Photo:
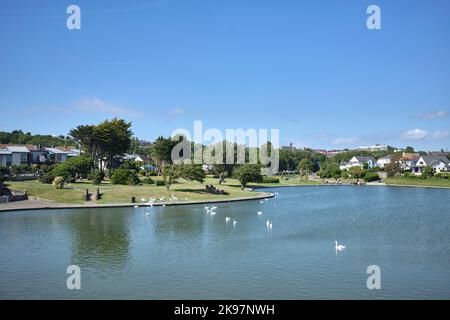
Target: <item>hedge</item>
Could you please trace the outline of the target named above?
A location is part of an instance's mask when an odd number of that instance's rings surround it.
[[[277,177],[263,177],[263,179],[262,183],[279,183],[280,181],[281,180]]]

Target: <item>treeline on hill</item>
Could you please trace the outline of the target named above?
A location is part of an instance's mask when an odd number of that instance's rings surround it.
[[[11,132],[0,131],[0,144],[26,144],[41,145],[42,147],[63,146],[76,146],[75,142],[69,136],[65,136],[61,135],[60,136],[44,135],[34,135],[29,132],[24,133],[22,130],[15,130]]]

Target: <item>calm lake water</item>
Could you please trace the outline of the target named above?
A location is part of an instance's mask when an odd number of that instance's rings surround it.
[[[54,210],[0,213],[0,299],[36,298],[58,298],[187,299],[373,299],[425,298],[450,299],[450,190],[409,188],[313,186],[270,190],[279,192],[279,196],[262,204],[258,201],[218,204],[217,214],[213,216],[206,214],[203,205],[145,208]],[[81,290],[66,290],[66,267],[73,264],[81,268]],[[368,290],[366,285],[368,265],[378,265],[381,269],[381,290]],[[336,255],[334,239],[347,246],[347,250]],[[266,219],[273,220],[273,228],[271,232],[266,229]],[[225,216],[237,220],[236,226],[225,222]]]

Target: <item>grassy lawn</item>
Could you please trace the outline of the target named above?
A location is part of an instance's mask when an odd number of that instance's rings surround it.
[[[93,194],[98,187],[103,198],[96,202],[100,204],[117,203],[130,203],[132,195],[136,197],[136,202],[142,202],[140,198],[145,198],[147,202],[149,198],[160,198],[165,197],[165,201],[170,200],[172,194],[181,201],[206,200],[217,200],[222,199],[255,196],[257,193],[246,190],[241,190],[237,181],[230,178],[225,185],[218,186],[217,179],[207,178],[203,184],[197,182],[181,181],[172,185],[168,192],[164,186],[146,185],[129,186],[123,185],[115,185],[105,182],[99,186],[88,183],[79,182],[65,185],[64,189],[58,190],[54,189],[51,184],[44,184],[37,181],[7,182],[6,185],[14,189],[27,190],[29,195],[40,198],[68,204],[84,204],[83,197],[87,188]],[[228,195],[218,195],[205,193],[205,184],[213,184],[219,189],[226,191]],[[151,177],[158,181],[161,177]]]
[[[386,178],[385,181],[387,184],[398,185],[424,186],[445,187],[446,187],[450,188],[450,180],[446,179],[432,179],[434,178],[427,179],[409,178],[401,177],[398,177],[394,178]]]
[[[115,185],[105,182],[98,186],[90,183],[80,182],[65,185],[64,189],[58,190],[54,189],[51,184],[44,184],[37,181],[7,182],[6,184],[13,189],[26,190],[30,196],[62,203],[73,204],[83,204],[85,191],[87,189],[93,194],[98,187],[102,196],[96,203],[100,204],[119,203],[130,203],[132,196],[136,197],[136,202],[142,202],[141,197],[147,201],[151,198],[160,198],[165,197],[164,201],[169,201],[173,194],[180,201],[211,200],[220,200],[230,198],[234,198],[254,196],[260,193],[246,190],[241,190],[239,181],[235,179],[227,178],[225,183],[218,185],[218,180],[208,176],[203,184],[197,182],[185,181],[181,180],[177,183],[172,185],[168,192],[164,186],[148,185],[127,186],[125,185]],[[319,184],[321,182],[300,180],[292,177],[288,180],[280,179],[280,183],[250,184],[249,187],[266,187],[289,186]],[[205,184],[213,185],[217,188],[226,191],[228,195],[218,195],[205,193]],[[162,177],[152,177],[153,180],[162,180]]]

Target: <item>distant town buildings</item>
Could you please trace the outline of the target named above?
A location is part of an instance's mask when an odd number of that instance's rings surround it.
[[[0,165],[5,166],[28,164],[53,163],[61,163],[67,160],[68,158],[80,155],[80,151],[76,149],[67,149],[63,147],[57,148],[45,148],[38,145],[22,145],[0,144]]]
[[[386,151],[391,152],[395,149],[394,148],[388,145],[382,144],[375,144],[377,145],[367,146],[362,146],[358,148],[358,150],[365,151],[373,152],[380,151]]]

